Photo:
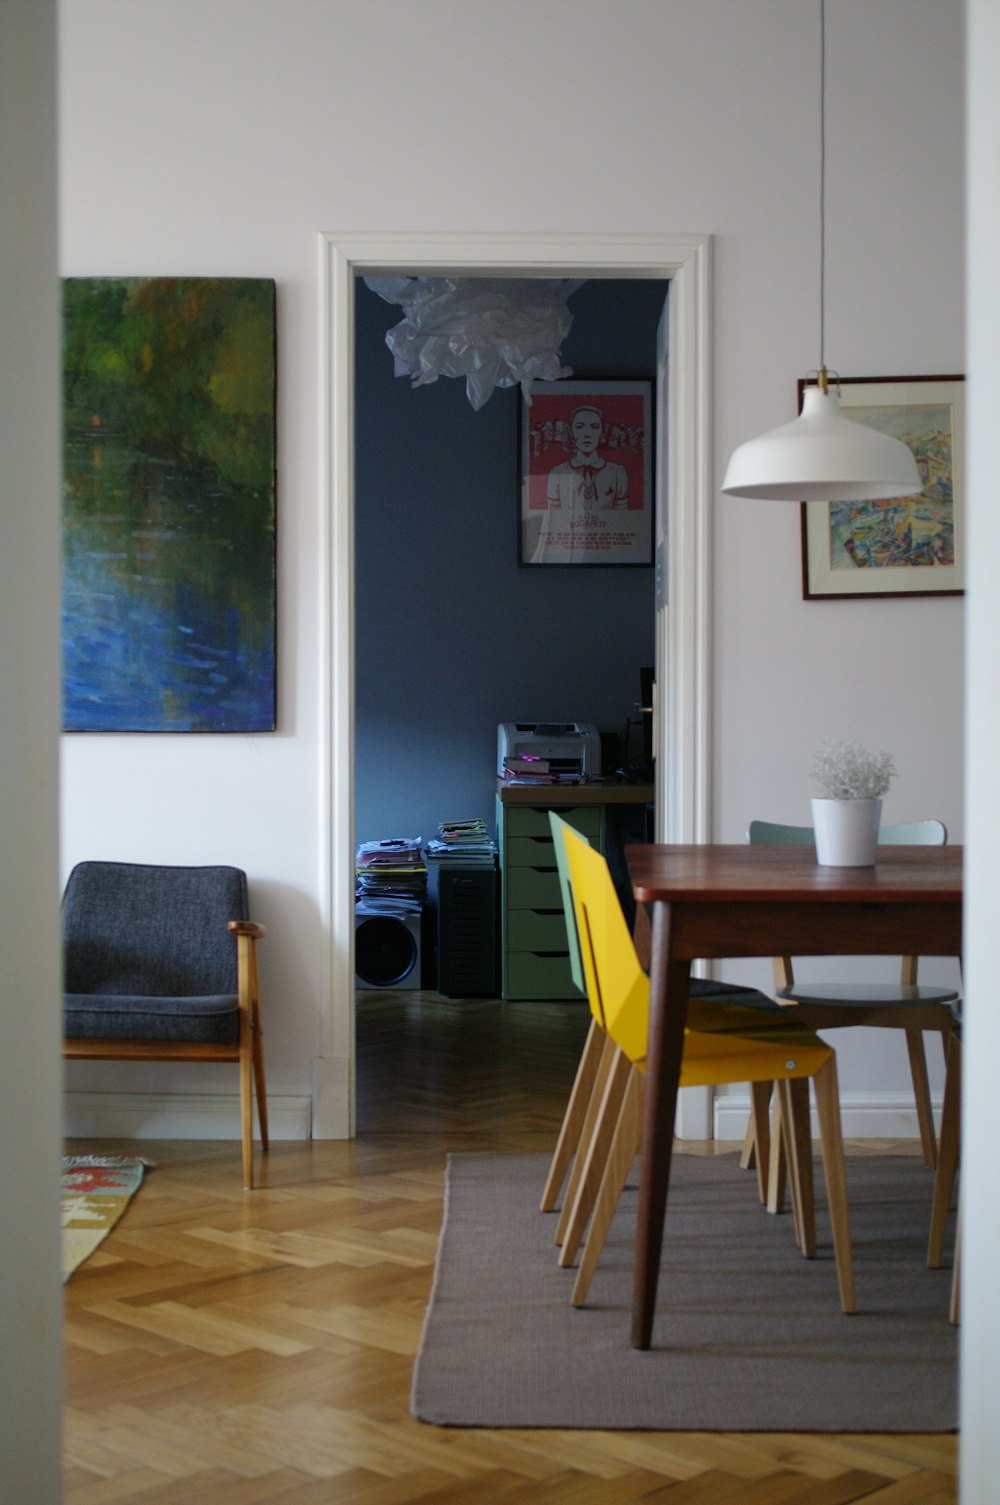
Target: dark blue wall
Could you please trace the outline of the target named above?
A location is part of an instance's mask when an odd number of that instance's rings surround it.
[[[470,407],[462,380],[446,379],[413,391],[407,378],[396,378],[384,335],[403,313],[358,282],[356,306],[356,739],[357,839],[433,835],[440,820],[483,815],[493,827],[497,723],[506,720],[588,721],[619,735],[640,694],[640,667],[654,663],[653,568],[518,568],[518,389],[497,390],[478,413]],[[655,337],[668,286],[661,281],[589,281],[568,301],[575,320],[561,352],[577,378],[653,378],[655,371]]]

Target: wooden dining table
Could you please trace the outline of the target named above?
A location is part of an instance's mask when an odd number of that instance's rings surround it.
[[[962,847],[880,846],[875,866],[864,868],[819,867],[813,846],[643,844],[626,847],[627,868],[637,905],[636,944],[650,975],[650,1013],[632,1312],[631,1346],[646,1350],[651,1343],[670,1174],[676,1108],[691,965],[693,960],[782,955],[962,955]]]

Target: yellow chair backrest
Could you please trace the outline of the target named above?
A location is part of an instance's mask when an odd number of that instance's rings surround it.
[[[649,1008],[649,983],[640,963],[605,859],[569,827],[563,833],[578,934],[591,1011],[603,1029],[636,1065],[645,1065]]]
[[[645,1070],[649,1015],[649,981],[640,964],[605,858],[568,827],[562,832],[590,1010],[611,1039],[638,1068]],[[680,1086],[775,1080],[812,1075],[833,1053],[810,1028],[743,1007],[705,998],[689,1005]]]

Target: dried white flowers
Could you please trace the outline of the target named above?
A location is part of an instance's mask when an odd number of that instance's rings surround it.
[[[813,775],[823,792],[824,797],[837,800],[867,800],[879,798],[885,795],[896,772],[892,757],[888,753],[871,754],[859,745],[828,739],[814,755]]]

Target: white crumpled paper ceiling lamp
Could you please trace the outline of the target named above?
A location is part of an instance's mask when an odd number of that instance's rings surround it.
[[[534,380],[555,381],[573,373],[561,363],[560,346],[574,320],[565,300],[583,284],[580,280],[431,277],[408,277],[365,277],[365,284],[386,301],[401,305],[406,317],[386,334],[386,343],[393,355],[396,376],[408,376],[416,388],[446,377],[465,377],[468,402],[478,412],[495,390],[519,384],[529,405]]]

